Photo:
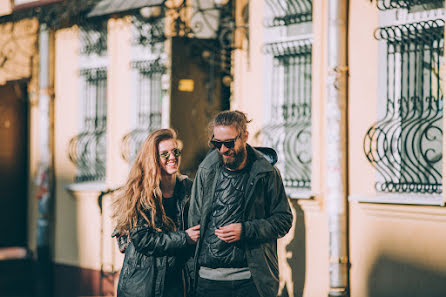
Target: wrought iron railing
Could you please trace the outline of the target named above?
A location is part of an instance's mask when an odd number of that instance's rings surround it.
[[[133,43],[134,44],[145,46],[153,46],[161,43],[166,40],[164,24],[164,19],[162,18],[155,19],[149,22],[141,17],[133,16],[132,19],[132,23],[134,27],[135,32],[134,36]]]
[[[376,3],[378,10],[384,10],[401,8],[406,9],[411,9],[418,6],[425,8],[423,9],[429,8],[427,9],[439,8],[444,7],[444,1],[442,0],[380,0],[376,1]]]
[[[391,192],[439,193],[442,191],[442,147],[443,95],[440,84],[440,60],[443,55],[444,47],[444,20],[433,20],[424,22],[379,28],[375,32],[376,39],[386,43],[386,82],[386,114],[368,130],[364,140],[364,149],[367,159],[376,169],[378,176],[376,187],[377,191]]]
[[[106,53],[107,47],[107,22],[103,20],[96,22],[83,22],[81,26],[80,36],[81,46],[81,55],[90,55],[94,53],[98,55],[102,55]]]
[[[83,125],[82,132],[70,140],[69,145],[69,157],[72,162],[77,165],[78,171],[76,178],[76,182],[94,181],[103,181],[105,177],[106,151],[106,99],[107,77],[107,72],[106,68],[95,68],[91,69],[85,69],[81,71],[81,77],[85,85],[84,91]]]
[[[312,0],[265,0],[265,5],[267,13],[265,19],[265,26],[269,27],[280,26],[287,26],[287,25],[312,21]]]
[[[268,44],[264,48],[265,53],[273,55],[273,70],[272,75],[270,100],[271,122],[263,128],[262,132],[265,145],[272,146],[279,153],[279,161],[277,165],[281,170],[286,188],[294,188],[309,189],[311,185],[311,162],[312,156],[311,151],[311,86],[312,44],[310,40],[302,40]]]
[[[123,137],[121,145],[121,154],[124,160],[128,162],[132,162],[136,156],[141,145],[149,133],[157,129],[161,128],[162,100],[162,76],[165,72],[166,68],[161,64],[159,60],[154,60],[152,61],[141,61],[132,63],[132,67],[137,71],[136,94],[137,106],[137,119],[136,128],[134,129]]]

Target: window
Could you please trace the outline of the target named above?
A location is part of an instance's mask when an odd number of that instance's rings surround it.
[[[265,105],[265,121],[262,131],[262,138],[264,145],[273,147],[279,155],[277,166],[280,169],[288,196],[295,198],[304,198],[310,195],[302,195],[303,192],[309,192],[311,188],[311,162],[312,158],[311,137],[311,96],[312,92],[311,81],[312,65],[311,2],[304,0],[298,1],[266,1],[265,21],[266,27],[264,51],[266,64],[265,79]]]
[[[163,95],[162,86],[162,76],[165,71],[164,65],[161,65],[158,59],[153,61],[142,61],[132,63],[132,67],[136,73],[136,95],[134,99],[136,99],[136,119],[135,128],[123,138],[123,142],[122,153],[124,160],[130,162],[134,160],[138,152],[141,145],[147,136],[153,131],[161,128],[162,106],[162,99]]]
[[[162,127],[162,104],[165,91],[163,88],[163,77],[166,73],[164,47],[164,29],[162,19],[156,19],[150,22],[146,22],[140,18],[133,17],[132,22],[132,33],[133,37],[132,48],[132,85],[131,102],[132,122],[131,124],[132,130],[123,137],[121,147],[121,153],[124,160],[130,163],[135,159],[141,145],[147,136],[152,132]]]
[[[364,140],[364,149],[367,159],[376,169],[377,175],[376,190],[380,192],[434,194],[442,192],[442,155],[443,95],[440,85],[440,68],[443,63],[442,59],[444,48],[444,20],[429,18],[415,22],[401,22],[378,28],[375,32],[375,36],[380,44],[380,59],[382,74],[379,85],[380,93],[378,102],[383,102],[385,107],[380,113],[379,120],[369,128]],[[418,11],[424,7],[414,5],[420,2],[424,4],[429,1],[397,1],[413,11]],[[379,7],[391,6],[395,1],[379,1]],[[404,8],[398,10],[408,10]]]
[[[104,24],[100,24],[100,28],[96,23],[94,27],[86,25],[81,28],[80,37],[81,45],[80,68],[80,133],[71,139],[69,146],[69,156],[71,161],[76,164],[78,171],[75,180],[79,182],[104,181],[106,172],[106,133],[107,111],[107,78],[106,55],[106,28]]]

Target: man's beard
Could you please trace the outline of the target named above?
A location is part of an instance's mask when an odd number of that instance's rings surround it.
[[[231,158],[227,159],[223,158],[222,154],[223,155],[225,155],[225,153],[221,153],[218,149],[219,157],[220,161],[229,169],[231,170],[235,170],[239,168],[239,167],[243,162],[246,158],[247,153],[246,148],[242,147],[241,148],[241,149],[237,151],[238,150],[228,150],[226,153],[234,152],[234,154]]]

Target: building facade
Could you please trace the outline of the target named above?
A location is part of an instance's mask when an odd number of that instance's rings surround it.
[[[176,1],[111,1],[48,1],[0,1],[0,154],[2,185],[2,214],[3,225],[13,226],[0,247],[22,247],[33,253],[32,259],[48,259],[53,277],[46,280],[55,296],[80,296],[113,295],[122,257],[111,237],[110,205],[115,190],[123,183],[140,144],[152,129],[171,126],[177,129],[185,144],[183,172],[193,175],[194,169],[207,152],[206,124],[215,112],[225,109],[243,110],[253,121],[249,124],[250,144],[274,147],[279,156],[278,167],[282,175],[294,216],[293,228],[279,243],[280,285],[278,296],[342,296],[365,297],[392,296],[446,296],[446,261],[442,251],[446,241],[446,210],[443,190],[443,151],[444,1],[428,0],[325,1],[319,0],[283,0]]]

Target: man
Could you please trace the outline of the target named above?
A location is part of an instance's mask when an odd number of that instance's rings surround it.
[[[195,287],[196,297],[217,297],[221,296],[248,297],[277,297],[278,283],[277,240],[288,232],[292,223],[292,216],[279,172],[255,149],[248,145],[247,118],[244,113],[237,111],[223,111],[216,116],[209,128],[213,134],[210,142],[215,149],[209,153],[200,165],[194,182],[188,221],[190,226],[201,224],[201,236],[198,242],[195,257]]]

